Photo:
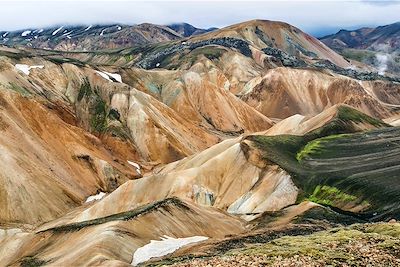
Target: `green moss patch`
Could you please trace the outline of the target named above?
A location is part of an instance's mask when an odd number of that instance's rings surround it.
[[[92,107],[91,114],[92,114],[90,124],[92,131],[99,133],[103,133],[106,130],[107,126],[107,107],[105,102],[98,95],[95,99],[94,104]]]
[[[139,216],[149,213],[158,209],[168,209],[169,206],[173,205],[185,210],[189,211],[190,209],[186,204],[177,198],[168,198],[163,200],[146,205],[140,207],[136,209],[120,213],[115,214],[108,216],[91,220],[69,224],[56,227],[46,230],[41,232],[45,232],[49,231],[57,233],[64,232],[77,231],[83,228],[102,224],[113,221],[125,221],[134,219]]]
[[[354,202],[357,198],[358,197],[348,194],[347,194],[338,189],[339,188],[323,185],[325,186],[318,185],[308,199],[313,202],[325,205],[334,206],[340,203]]]
[[[375,231],[368,232],[362,227],[357,227],[339,228],[312,234],[308,236],[287,236],[276,239],[266,244],[255,246],[228,254],[231,255],[261,256],[265,263],[273,264],[279,260],[290,259],[294,262],[298,259],[304,260],[304,263],[320,263],[325,265],[340,266],[344,265],[349,266],[359,266],[361,263],[382,264],[382,266],[390,266],[397,261],[396,259],[400,246],[399,238],[396,236],[384,235]],[[389,228],[391,232],[398,232],[400,228],[399,224],[387,224],[383,227]],[[375,259],[367,259],[368,255]],[[378,224],[377,228],[381,227]]]
[[[78,97],[78,101],[80,101],[85,97],[90,97],[90,96],[93,92],[89,82],[87,78],[83,81],[83,82],[79,90]]]
[[[10,82],[8,88],[24,96],[28,96],[32,94],[26,89],[25,88],[18,85],[12,82]]]
[[[344,121],[352,121],[358,123],[367,123],[379,128],[380,127],[387,127],[391,126],[378,119],[376,119],[365,114],[355,109],[349,107],[343,106],[342,106],[338,108],[338,118]]]
[[[31,256],[27,256],[22,259],[20,264],[21,266],[22,267],[37,267],[46,265],[49,262],[40,259],[36,257]]]
[[[400,164],[399,160],[400,150],[400,128],[389,127],[358,133],[336,134],[322,137],[317,134],[325,131],[315,132],[301,137],[284,135],[280,136],[252,136],[248,137],[260,150],[264,159],[268,162],[277,164],[291,175],[297,187],[301,189],[300,200],[305,198],[318,203],[335,207],[341,209],[348,209],[359,208],[363,211],[360,215],[364,218],[374,220],[380,220],[390,218],[400,219]]]

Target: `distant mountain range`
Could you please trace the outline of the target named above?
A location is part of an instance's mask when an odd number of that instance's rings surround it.
[[[364,49],[389,52],[398,51],[400,47],[400,21],[389,25],[381,26],[374,28],[361,28],[353,31],[345,30],[341,30],[335,34],[330,35],[320,38],[320,40],[330,47],[334,49],[339,50],[349,48],[360,49]]]
[[[121,25],[117,24],[109,25],[92,25],[70,26],[62,26],[34,29],[32,28],[14,31],[0,31],[0,44],[15,46],[28,46],[34,48],[39,48],[71,51],[82,50],[86,51],[129,47],[152,43],[175,40],[208,32],[217,28],[203,29],[197,28],[189,24],[185,23],[174,24],[167,26],[144,23],[136,25]]]
[[[335,34],[330,35],[320,38],[321,41],[344,56],[351,59],[358,60],[378,68],[382,73],[388,71],[388,72],[397,73],[400,71],[400,22],[389,24],[390,25],[381,26],[374,28],[361,28],[353,31],[345,30],[341,30]]]

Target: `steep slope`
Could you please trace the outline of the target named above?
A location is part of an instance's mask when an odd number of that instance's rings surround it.
[[[135,169],[124,163],[120,164],[115,161],[118,156],[105,148],[104,144],[94,136],[77,127],[67,124],[48,107],[36,101],[27,99],[19,95],[2,91],[0,95],[1,103],[1,113],[0,117],[2,134],[0,140],[2,153],[0,182],[1,186],[1,199],[0,204],[2,212],[0,218],[2,224],[16,223],[29,224],[35,224],[53,219],[60,216],[72,208],[82,204],[89,195],[95,194],[99,191],[110,192],[126,181],[141,176]],[[32,207],[29,203],[36,203]]]
[[[194,123],[213,129],[221,133],[220,135],[259,131],[271,127],[273,122],[240,100],[225,88],[230,83],[225,75],[216,68],[211,68],[207,62],[199,62],[187,71],[172,71],[158,70],[146,71],[138,69],[131,69],[124,72],[125,81],[130,85],[151,95],[170,107],[180,114],[185,116]]]
[[[15,90],[34,97],[44,97],[53,101],[58,100],[66,106],[72,106],[72,113],[76,124],[98,136],[113,149],[123,154],[126,160],[137,160],[141,158],[150,161],[172,161],[196,149],[196,144],[204,148],[209,144],[217,142],[218,138],[210,135],[203,130],[184,119],[167,107],[153,98],[119,82],[113,82],[105,73],[88,68],[80,68],[69,64],[59,65],[40,60],[27,60],[20,63],[26,63],[26,66],[44,66],[30,71],[29,76],[19,70],[9,62],[5,65],[2,82],[7,90]],[[166,149],[163,153],[156,152],[151,147],[155,143],[146,141],[148,137],[142,138],[144,133],[150,135],[166,136],[160,139],[158,145]],[[189,137],[193,133],[206,137],[200,141]],[[143,127],[141,131],[136,131],[137,127]],[[187,138],[178,137],[187,134]],[[177,131],[182,125],[182,131]],[[154,157],[155,153],[159,156]]]
[[[273,166],[265,168],[262,166],[258,167],[247,160],[238,140],[227,140],[202,152],[192,158],[168,165],[156,174],[147,177],[121,187],[116,192],[72,219],[73,223],[84,220],[101,217],[135,208],[140,205],[174,196],[203,205],[212,206],[228,210],[232,213],[244,214],[253,212],[258,206],[261,211],[265,209],[278,209],[295,202],[297,189],[291,185],[290,177],[278,168]],[[253,191],[251,205],[240,209],[240,202],[233,204],[241,195],[248,194],[249,189]],[[283,191],[277,190],[274,194],[274,188],[280,185]],[[287,198],[284,194],[288,191],[293,192]],[[117,206],[110,203],[121,203]],[[128,199],[122,203],[120,199]],[[266,195],[271,195],[267,201]],[[152,185],[158,184],[157,188]]]
[[[157,240],[163,235],[178,237],[200,235],[212,238],[204,243],[204,247],[225,251],[231,247],[230,242],[238,246],[247,240],[257,244],[261,240],[270,240],[286,233],[299,233],[315,231],[319,226],[304,226],[300,221],[314,218],[323,214],[331,216],[331,223],[343,223],[344,219],[352,221],[347,215],[333,214],[330,210],[317,209],[318,205],[303,203],[297,206],[290,206],[300,199],[308,198],[322,204],[351,210],[355,212],[369,208],[373,212],[382,192],[388,192],[387,188],[378,188],[377,194],[363,195],[368,201],[356,199],[347,191],[335,195],[329,194],[332,185],[322,185],[323,178],[322,173],[329,173],[330,168],[315,169],[310,173],[318,173],[319,190],[309,191],[313,186],[290,169],[292,163],[282,158],[292,154],[292,145],[298,144],[289,140],[305,140],[312,142],[322,136],[328,135],[325,145],[336,140],[332,134],[340,132],[351,132],[385,126],[382,122],[345,107],[340,106],[320,117],[304,121],[301,132],[309,132],[305,136],[289,137],[283,135],[273,137],[256,135],[240,139],[227,140],[193,156],[160,168],[156,173],[137,180],[128,182],[100,201],[38,228],[36,234],[26,233],[10,233],[5,240],[5,246],[18,243],[20,248],[18,252],[7,258],[8,262],[40,262],[44,264],[119,264],[131,262],[133,252],[151,240]],[[357,150],[353,149],[355,158],[359,158],[358,151],[365,151],[364,144],[369,151],[377,134],[393,134],[392,138],[383,139],[374,147],[383,147],[378,158],[391,157],[395,158],[396,151],[390,152],[385,144],[397,142],[398,129],[384,128],[365,133],[342,135],[337,138],[356,138],[361,148]],[[248,220],[258,217],[252,224],[260,232],[246,231],[244,222],[213,208],[222,208],[235,215],[239,215]],[[263,233],[266,213],[276,211],[274,226],[277,233]],[[306,170],[311,167],[309,157],[324,159],[324,157],[309,153],[299,164]],[[299,226],[285,228],[287,223],[293,220],[298,220]],[[79,242],[84,245],[71,249],[68,242]],[[339,139],[342,144],[354,143],[354,140]],[[320,128],[312,121],[317,119],[324,122]],[[394,209],[382,216],[397,216]],[[371,187],[357,186],[355,190],[366,190]],[[289,206],[280,218],[278,211]],[[188,246],[181,255],[199,249],[191,250]],[[175,196],[187,200],[183,202],[170,196]],[[242,177],[258,177],[252,181]],[[371,165],[372,169],[381,170],[375,165]],[[368,140],[365,144],[362,139],[364,135]],[[301,141],[297,148],[303,150]],[[233,236],[222,239],[228,233]],[[348,164],[356,166],[350,159]],[[153,229],[152,225],[157,225],[157,231]],[[337,142],[330,146],[338,147]],[[393,198],[393,202],[397,203],[397,198]],[[364,169],[360,174],[369,171]],[[276,148],[278,143],[280,153]],[[326,219],[321,225],[326,225]],[[396,192],[395,188],[389,192]],[[373,215],[376,220],[379,216]]]
[[[398,100],[400,92],[400,87],[398,84],[381,81],[360,81],[342,76],[329,74],[318,70],[311,70],[280,68],[276,68],[268,71],[263,77],[258,77],[248,83],[240,94],[240,98],[266,116],[273,118],[284,118],[296,114],[300,114],[305,116],[316,115],[320,112],[329,107],[336,104],[347,104],[361,111],[374,117],[383,118],[387,118],[396,113],[399,106]]]
[[[335,105],[323,111],[317,115],[312,117],[308,117],[297,114],[282,120],[266,131],[265,132],[255,133],[253,135],[260,134],[270,136],[286,134],[297,135],[304,135],[315,130],[322,129],[326,129],[337,132],[359,132],[373,129],[381,127],[389,127],[390,125],[380,120],[368,116],[356,110],[349,106],[341,104],[342,105]]]
[[[231,213],[241,215],[247,219],[266,211],[275,211],[295,203],[297,199],[299,188],[293,184],[291,175],[276,164],[262,159],[262,154],[251,140],[256,137],[250,136],[246,138],[237,138],[224,141],[195,155],[167,165],[140,179],[126,183],[101,201],[70,220],[74,222],[106,216],[135,208],[140,205],[174,196],[203,205],[212,206],[226,210]],[[347,107],[338,107],[317,119],[323,121],[321,126],[313,122],[314,118],[303,122],[297,129],[303,129],[298,134],[312,132],[320,136],[328,135],[336,133],[351,132],[388,126],[381,121],[374,119]],[[273,126],[270,134],[276,133]],[[157,189],[152,185],[158,184]],[[112,203],[119,203],[118,207]],[[354,114],[351,116],[345,114]]]
[[[1,218],[1,224],[26,224],[33,225],[58,218],[70,210],[80,205],[90,196],[110,192],[129,179],[138,178],[157,165],[172,162],[197,153],[223,140],[242,133],[265,130],[272,126],[273,122],[222,88],[223,77],[205,75],[204,71],[175,72],[171,74],[133,69],[129,70],[93,67],[53,62],[8,47],[1,59],[0,75],[1,117],[3,160],[0,164],[5,171],[1,175],[2,192],[0,204],[3,211]],[[168,86],[156,93],[153,89],[160,80]],[[28,207],[31,202],[37,203],[34,208]],[[172,89],[180,89],[180,93],[167,90]]]
[[[250,141],[255,142],[256,146],[264,151],[263,155],[264,159],[278,164],[292,175],[297,186],[303,190],[303,196],[315,202],[336,207],[348,211],[359,213],[365,218],[376,220],[382,219],[399,218],[398,190],[397,186],[399,178],[398,171],[399,167],[397,158],[398,154],[399,129],[390,127],[356,134],[343,134],[335,135],[331,133],[327,136],[321,137],[321,131],[300,137],[290,136],[278,136],[274,137],[256,136],[249,137]]]
[[[9,255],[0,253],[1,264],[42,265],[63,266],[68,265],[76,266],[107,265],[129,266],[132,261],[133,252],[153,240],[162,240],[165,236],[181,238],[195,236],[204,236],[210,238],[221,238],[228,234],[235,234],[243,232],[245,224],[238,219],[214,209],[201,207],[175,199],[168,199],[133,210],[92,221],[88,221],[77,224],[64,225],[34,233],[27,233],[20,230],[7,230],[2,236],[2,247],[10,249],[18,241],[18,249]]]
[[[144,71],[136,69],[129,69],[94,68],[48,61],[38,57],[32,57],[16,50],[11,50],[3,60],[3,69],[0,77],[5,88],[34,96],[39,95],[53,101],[65,102],[65,106],[70,106],[75,117],[71,123],[76,124],[97,135],[112,148],[124,154],[128,160],[142,159],[149,162],[162,163],[170,162],[200,151],[221,140],[246,131],[254,132],[267,129],[274,123],[221,87],[226,81],[222,74],[210,74],[208,69],[201,68],[186,72]],[[25,73],[18,68],[31,66],[34,68]],[[203,90],[196,90],[201,86]]]
[[[28,48],[0,47],[0,149],[0,201],[0,264],[21,266],[98,265],[125,266],[148,258],[143,251],[157,257],[174,252],[182,257],[213,256],[251,244],[266,243],[283,235],[304,235],[337,226],[361,222],[400,219],[399,188],[400,129],[387,124],[397,125],[400,112],[400,87],[394,78],[347,68],[347,61],[308,35],[285,23],[255,20],[199,35],[159,43],[145,44],[168,36],[173,30],[143,24],[138,38],[144,45],[120,49],[92,52],[65,52]],[[108,34],[116,37],[130,27],[113,27],[103,31],[95,27],[81,29],[83,36],[92,30],[98,46],[104,45],[99,38]],[[202,242],[184,246],[189,239]],[[161,244],[163,251],[156,249]]]

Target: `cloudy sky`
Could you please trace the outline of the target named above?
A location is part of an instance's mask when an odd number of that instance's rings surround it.
[[[352,29],[361,26],[372,26],[389,24],[400,20],[400,0],[395,1],[339,0],[318,0],[256,1],[197,1],[193,0],[177,1],[160,0],[156,1],[112,1],[108,0],[64,1],[60,0],[46,1],[24,1],[18,0],[8,1],[0,0],[0,30],[13,30],[27,28],[33,28],[64,24],[80,24],[113,23],[133,24],[147,22],[162,24],[177,22],[187,22],[199,27],[221,27],[251,19],[265,19],[285,21],[294,25],[310,33],[318,36],[336,31],[342,28]]]

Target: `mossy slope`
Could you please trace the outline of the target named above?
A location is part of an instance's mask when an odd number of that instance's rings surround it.
[[[352,110],[342,110],[334,121],[304,136],[283,135],[279,136],[251,136],[246,139],[253,141],[261,151],[265,160],[279,165],[291,174],[296,184],[303,192],[299,198],[306,198],[319,203],[362,214],[367,219],[377,220],[394,217],[400,219],[400,128],[385,127],[360,133],[352,133],[354,123],[369,123],[377,126],[385,126],[384,123]]]

